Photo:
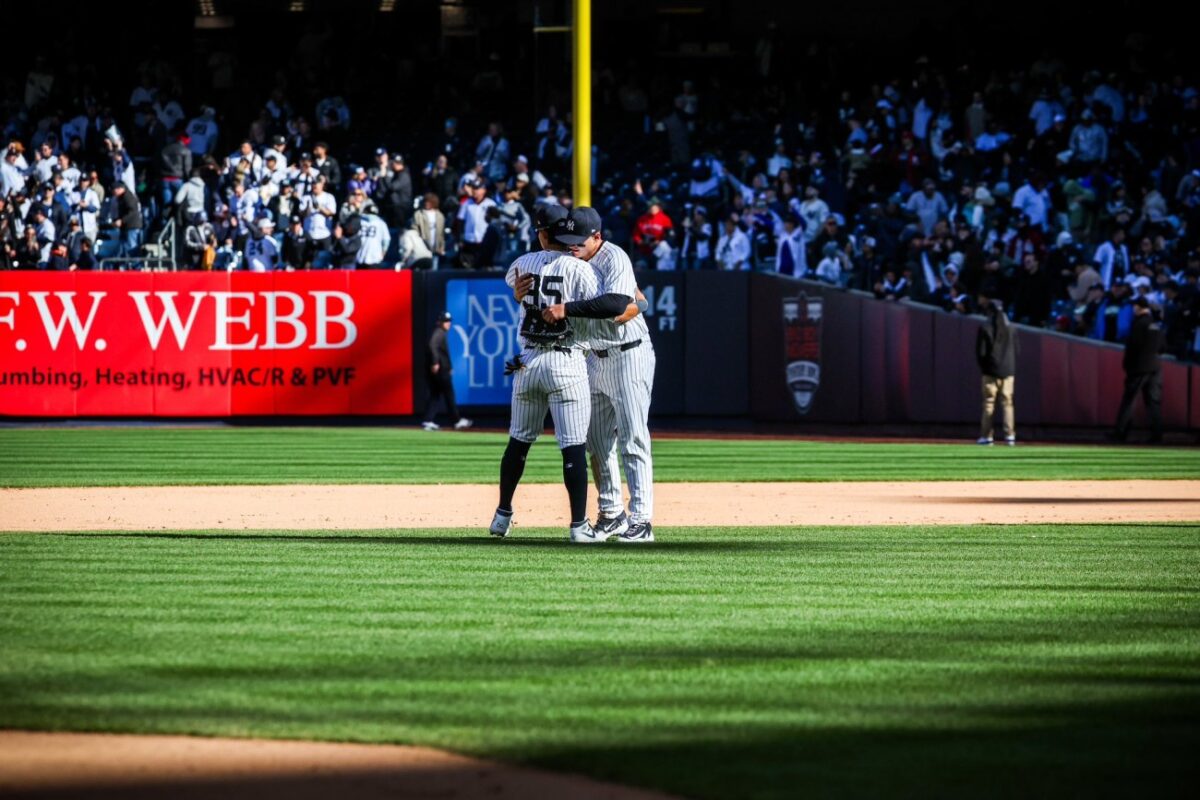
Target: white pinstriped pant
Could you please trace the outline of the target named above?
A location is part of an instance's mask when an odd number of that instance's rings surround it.
[[[520,355],[525,367],[514,374],[511,410],[510,436],[524,442],[533,443],[543,431],[547,409],[551,413],[556,438],[560,448],[586,443],[591,417],[591,399],[586,362],[586,352],[578,348],[563,352],[547,348],[525,347]]]
[[[624,509],[619,466],[623,464],[630,493],[629,515],[633,522],[650,522],[653,514],[653,469],[648,419],[657,357],[647,339],[639,347],[623,352],[616,348],[611,349],[607,358],[591,355],[588,360],[592,408],[588,445],[599,498],[599,512],[604,517],[617,517]]]

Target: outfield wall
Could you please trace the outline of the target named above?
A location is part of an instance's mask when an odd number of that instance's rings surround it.
[[[512,388],[502,366],[516,350],[517,307],[498,272],[337,272],[310,273],[0,273],[0,415],[22,417],[402,416],[425,410],[424,351],[437,314],[448,308],[454,317],[450,338],[458,397],[466,408],[503,413]],[[699,271],[638,274],[651,305],[646,315],[658,358],[652,413],[662,416],[750,418],[768,422],[888,425],[975,423],[981,394],[972,348],[980,320],[775,275]],[[1107,427],[1114,419],[1122,388],[1121,347],[1022,327],[1017,391],[1019,425]],[[1164,365],[1164,423],[1171,429],[1200,429],[1200,367],[1168,361]]]
[[[692,272],[638,272],[638,280],[652,302],[647,318],[658,357],[652,413],[663,416],[747,417],[766,422],[887,425],[977,423],[982,395],[973,346],[981,318],[951,314],[923,305],[879,301],[869,295],[776,275],[696,271]],[[1021,350],[1016,388],[1019,425],[1109,427],[1115,418],[1123,384],[1120,346],[1018,325]],[[415,341],[420,348],[444,307],[454,315],[452,342],[456,388],[461,404],[500,411],[507,402],[509,381],[503,376],[503,362],[517,346],[515,337],[505,341],[508,349],[496,356],[491,332],[502,328],[512,338],[516,308],[500,275],[445,271],[418,276]],[[1164,425],[1177,429],[1200,429],[1200,367],[1164,359]],[[418,408],[426,395],[422,375],[414,378]],[[795,393],[789,384],[789,365],[797,386]],[[1138,424],[1145,424],[1144,411],[1138,409]],[[481,350],[474,346],[485,338],[490,343]]]

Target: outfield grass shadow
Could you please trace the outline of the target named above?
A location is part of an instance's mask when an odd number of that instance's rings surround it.
[[[244,532],[232,533],[161,532],[62,532],[47,535],[96,539],[114,539],[129,538],[159,540],[234,541],[255,541],[342,544],[376,544],[537,549],[562,549],[593,553],[616,552],[653,554],[666,552],[797,551],[822,548],[825,544],[817,542],[758,541],[739,539],[672,541],[657,541],[650,544],[626,545],[610,542],[600,546],[575,544],[566,539],[524,538],[513,536],[503,539],[484,535],[476,536],[349,535],[331,534],[289,534]]]
[[[623,741],[562,746],[533,743],[486,748],[492,758],[697,798],[755,797],[770,800],[798,797],[837,798],[946,797],[1193,797],[1200,770],[1194,754],[1200,746],[1200,698],[1195,691],[1181,691],[1151,699],[1033,706],[988,718],[919,718],[882,727],[760,724],[746,727],[699,719],[690,729],[665,730],[646,725],[631,729]],[[128,786],[6,791],[5,797],[47,798],[220,798],[267,800],[276,798],[375,797],[623,797],[613,785],[600,795],[587,793],[588,784],[525,786],[515,792],[500,773],[472,768],[283,771],[279,774],[221,777],[186,774]],[[553,782],[562,776],[542,776]]]

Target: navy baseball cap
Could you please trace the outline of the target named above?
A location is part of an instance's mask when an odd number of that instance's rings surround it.
[[[447,322],[452,320],[452,316],[449,311],[445,311],[438,315],[438,322]]]
[[[567,219],[569,215],[568,211],[564,206],[557,204],[541,204],[535,210],[533,219],[535,231],[550,230],[556,223]]]
[[[556,223],[552,231],[552,236],[557,243],[570,246],[581,244],[594,234],[601,230],[602,223],[598,212],[593,208],[585,206],[580,206],[571,211],[568,217],[563,221]]]

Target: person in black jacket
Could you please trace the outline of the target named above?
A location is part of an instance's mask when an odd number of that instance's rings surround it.
[[[318,142],[313,145],[312,154],[314,159],[313,163],[319,173],[326,178],[327,185],[332,193],[340,194],[345,191],[339,162],[328,154],[328,145],[324,142]]]
[[[444,398],[447,412],[455,421],[454,428],[460,430],[471,427],[473,421],[460,415],[457,405],[452,380],[452,368],[446,336],[451,326],[451,313],[443,312],[440,316],[430,338],[426,352],[426,369],[429,392],[426,412],[422,426],[427,431],[435,431],[441,428],[434,421],[438,411],[439,399]]]
[[[409,226],[413,208],[413,188],[411,176],[405,165],[403,157],[399,154],[394,154],[392,158],[392,171],[381,180],[376,188],[376,196],[385,221],[390,228],[403,230]]]
[[[1125,442],[1132,423],[1133,407],[1139,392],[1143,397],[1151,422],[1151,444],[1162,441],[1161,409],[1162,381],[1160,356],[1164,343],[1162,327],[1155,319],[1148,301],[1143,297],[1138,297],[1133,302],[1135,318],[1124,350],[1123,365],[1126,374],[1124,391],[1119,410],[1115,430],[1109,437],[1116,441]]]
[[[143,241],[143,225],[142,212],[137,195],[129,191],[123,183],[119,182],[113,185],[114,208],[113,224],[121,231],[121,255],[131,257],[139,255]]]
[[[982,375],[983,405],[979,445],[993,445],[993,421],[997,399],[1003,409],[1003,429],[1006,445],[1015,446],[1015,413],[1013,401],[1016,365],[1018,350],[1016,332],[1010,325],[1000,301],[980,298],[987,318],[977,334],[976,355]]]

